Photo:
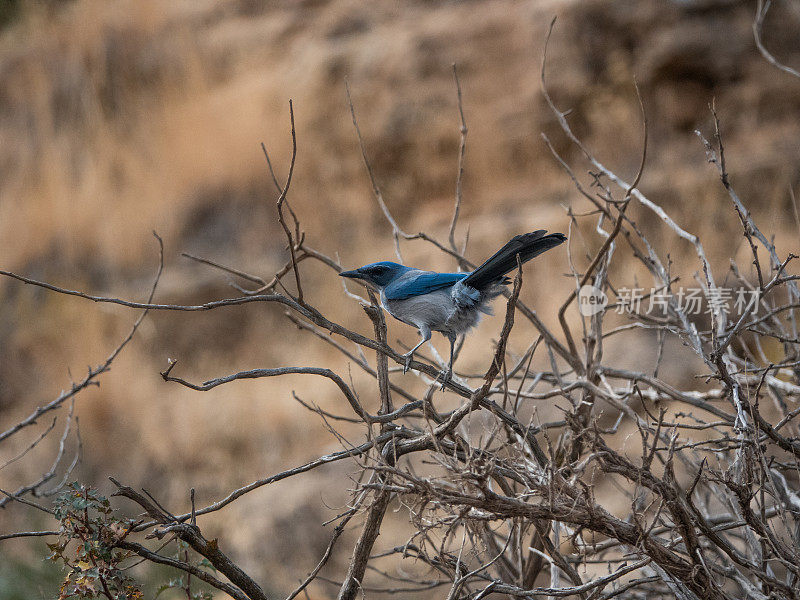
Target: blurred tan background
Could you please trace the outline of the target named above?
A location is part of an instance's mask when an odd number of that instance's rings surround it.
[[[156,298],[159,302],[198,303],[237,294],[224,275],[180,257],[186,251],[269,278],[287,259],[275,212],[276,195],[258,143],[265,142],[281,179],[285,178],[291,149],[287,100],[294,99],[299,154],[290,197],[312,247],[340,259],[347,268],[394,256],[390,229],[374,201],[348,111],[343,80],[348,77],[368,153],[388,205],[403,229],[446,239],[456,182],[459,124],[451,64],[458,63],[469,130],[459,240],[469,227],[468,257],[479,262],[514,234],[539,228],[568,232],[567,206],[580,213],[588,208],[540,139],[543,130],[582,177],[587,167],[561,134],[540,93],[540,60],[549,20],[558,15],[547,64],[551,95],[591,150],[620,175],[633,180],[641,156],[641,122],[633,81],[639,82],[650,125],[649,159],[640,188],[690,231],[701,235],[715,267],[724,275],[731,257],[749,263],[738,220],[694,130],[713,134],[708,104],[715,99],[734,185],[764,231],[776,234],[779,252],[797,251],[798,228],[788,191],[800,184],[800,82],[770,66],[755,48],[751,27],[756,3],[717,1],[380,2],[235,0],[5,2],[0,14],[0,267],[71,288],[143,301],[157,264],[156,230],[165,240],[166,271]],[[254,304],[205,314],[154,313],[100,384],[80,396],[76,406],[85,451],[75,477],[110,492],[107,476],[150,489],[174,511],[188,510],[188,489],[193,485],[203,506],[234,488],[340,448],[320,422],[291,399],[291,392],[335,412],[345,405],[330,382],[298,377],[242,382],[203,394],[165,384],[159,375],[169,357],[180,359],[175,374],[199,381],[249,368],[309,364],[348,374],[348,363],[317,339],[291,326],[277,306]],[[0,293],[0,429],[5,429],[101,362],[124,336],[137,313],[61,296],[2,279]],[[290,590],[320,558],[331,533],[320,526],[346,502],[350,466],[343,463],[258,491],[200,524],[275,595]],[[57,576],[42,559],[42,542],[5,541],[0,586],[11,598],[53,598]],[[571,287],[565,253],[559,250],[530,265],[523,296],[548,323]],[[301,266],[311,302],[361,332],[371,333],[368,322],[331,271],[307,261]],[[783,63],[800,66],[800,3],[777,2],[765,23],[765,44]],[[489,318],[467,342],[458,368],[472,373],[485,368],[500,323]],[[697,269],[690,250],[636,207],[643,228],[690,274]],[[2,488],[13,488],[46,469],[53,445],[0,472]],[[454,269],[453,263],[421,241],[403,245],[406,262],[423,268]],[[51,526],[10,505],[0,516],[2,531]],[[571,242],[579,256],[600,243],[588,224]],[[353,371],[356,386],[370,410],[377,405],[368,379]],[[382,543],[399,543],[405,515],[398,512]],[[415,331],[391,322],[390,341],[414,342]],[[533,333],[522,327],[512,340],[512,351],[523,352]],[[312,598],[335,597],[334,586],[311,588]],[[672,365],[676,377],[691,377],[690,366]],[[2,450],[10,456],[32,440]],[[331,564],[345,564],[347,553],[339,553]]]

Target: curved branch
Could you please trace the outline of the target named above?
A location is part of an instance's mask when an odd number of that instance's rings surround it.
[[[218,386],[238,380],[263,378],[293,374],[307,374],[325,377],[333,381],[342,392],[353,410],[361,419],[368,423],[373,422],[373,417],[363,409],[358,399],[348,385],[334,372],[328,368],[305,367],[285,367],[270,369],[255,369],[209,380],[201,384],[195,384],[180,378],[169,375],[178,361],[170,359],[168,368],[160,373],[164,381],[178,383],[193,390],[202,391],[208,391]]]
[[[800,72],[779,62],[765,47],[761,38],[764,20],[771,6],[771,0],[758,0],[755,19],[752,26],[755,43],[759,51],[768,62],[777,68],[795,77],[800,78]]]

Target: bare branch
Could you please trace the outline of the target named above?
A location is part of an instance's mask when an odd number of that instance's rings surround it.
[[[761,38],[762,34],[764,20],[771,6],[771,0],[758,0],[755,19],[752,26],[755,43],[759,51],[768,62],[779,69],[795,77],[800,78],[800,72],[779,62],[765,47]]]
[[[459,252],[455,240],[455,231],[458,220],[462,199],[462,187],[464,171],[464,161],[466,145],[466,139],[468,131],[463,111],[462,94],[460,82],[458,76],[456,64],[454,62],[452,67],[457,93],[457,99],[460,122],[460,141],[458,167],[458,173],[456,183],[455,202],[448,237],[451,249],[455,252]]]

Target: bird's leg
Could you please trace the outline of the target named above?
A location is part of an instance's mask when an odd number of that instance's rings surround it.
[[[453,372],[454,348],[456,340],[456,335],[451,333],[452,334],[445,334],[450,342],[450,356],[449,360],[448,369],[443,372],[443,377],[441,389],[443,390],[446,384],[451,380]]]
[[[403,373],[405,374],[408,370],[413,357],[414,352],[421,346],[426,342],[428,342],[431,338],[431,331],[428,327],[419,328],[419,332],[422,338],[418,344],[408,352],[406,354],[402,355],[404,359]]]

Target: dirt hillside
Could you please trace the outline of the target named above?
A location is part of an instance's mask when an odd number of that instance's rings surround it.
[[[737,218],[694,130],[712,135],[711,101],[721,119],[729,164],[738,192],[765,231],[774,232],[780,249],[797,248],[798,228],[788,191],[800,187],[800,81],[770,66],[754,46],[752,27],[755,3],[717,0],[413,2],[314,0],[263,3],[253,0],[78,0],[21,4],[0,34],[0,268],[98,294],[144,299],[157,265],[156,231],[165,241],[166,272],[156,298],[163,303],[196,303],[237,294],[224,274],[181,257],[184,251],[270,278],[288,257],[275,212],[276,193],[259,144],[265,142],[280,180],[286,178],[291,150],[287,100],[293,99],[299,155],[289,198],[311,246],[351,267],[394,256],[391,228],[375,202],[350,117],[344,86],[348,80],[366,148],[387,204],[402,228],[446,239],[454,199],[460,134],[452,63],[458,65],[468,130],[460,240],[469,228],[468,255],[478,262],[512,235],[535,228],[569,231],[568,206],[578,213],[589,208],[546,147],[542,131],[582,178],[588,167],[560,132],[541,94],[541,57],[548,24],[558,16],[548,55],[548,85],[554,100],[589,148],[623,177],[634,178],[640,159],[642,130],[634,78],[640,89],[650,125],[647,167],[639,187],[692,233],[703,235],[713,263],[724,273],[731,256],[744,256]],[[167,385],[159,375],[169,357],[180,359],[181,375],[202,380],[250,368],[297,364],[328,366],[347,374],[347,363],[329,347],[291,325],[277,307],[258,306],[191,315],[153,314],[98,388],[83,394],[76,405],[84,448],[77,477],[107,489],[107,476],[160,491],[166,500],[185,508],[192,485],[204,504],[229,490],[340,447],[322,424],[292,399],[291,392],[333,411],[343,402],[332,385],[299,377],[243,383],[203,394]],[[54,396],[111,352],[137,315],[128,309],[104,307],[0,279],[0,430]],[[319,526],[345,502],[346,465],[289,485],[265,488],[209,521],[209,537],[223,532],[236,557],[276,594],[288,591],[323,552],[330,534]],[[303,266],[312,299],[335,317],[370,334],[369,324],[330,271],[309,262]],[[783,63],[800,66],[800,8],[777,2],[764,25],[765,46]],[[537,263],[524,294],[549,323],[556,317],[549,294],[571,290],[564,255]],[[487,361],[499,321],[488,319],[464,348],[463,368],[478,370]],[[453,262],[420,240],[404,244],[404,260],[424,268],[455,269]],[[692,250],[647,220],[641,222],[658,243],[673,245],[672,258],[692,273]],[[13,464],[0,473],[5,489],[28,475]],[[414,341],[416,332],[393,322],[389,340]],[[38,547],[16,542],[23,561],[37,561]],[[576,248],[579,253],[600,243],[588,228]],[[10,508],[0,515],[4,527],[19,514]],[[315,599],[336,592],[319,587]],[[37,564],[33,581],[49,568]]]

